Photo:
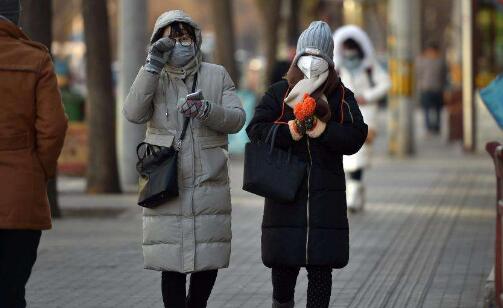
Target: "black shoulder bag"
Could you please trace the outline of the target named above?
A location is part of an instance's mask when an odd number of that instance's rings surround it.
[[[166,147],[152,145],[145,142],[140,143],[137,147],[138,163],[137,161],[136,168],[140,176],[139,181],[139,194],[138,205],[148,208],[153,208],[164,203],[168,200],[178,196],[178,174],[177,169],[178,153],[181,148],[181,144],[185,136],[189,124],[190,118],[185,118],[182,131],[177,142],[174,140],[172,146]],[[197,80],[197,73],[195,74],[191,93],[195,92]]]
[[[266,138],[265,142],[251,142],[246,144],[245,149],[244,174],[243,181],[243,190],[247,191],[266,198],[281,202],[291,202],[295,200],[298,191],[306,175],[307,167],[307,163],[292,155],[291,148],[287,151],[280,149],[274,147],[277,132],[279,125],[273,124]]]

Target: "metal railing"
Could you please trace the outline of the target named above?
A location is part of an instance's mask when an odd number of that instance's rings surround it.
[[[496,216],[496,225],[495,248],[494,280],[495,282],[494,291],[496,307],[503,307],[502,280],[503,273],[502,260],[503,255],[502,252],[503,230],[502,226],[503,212],[503,145],[497,142],[491,142],[486,145],[487,151],[493,159],[495,166],[497,185]]]

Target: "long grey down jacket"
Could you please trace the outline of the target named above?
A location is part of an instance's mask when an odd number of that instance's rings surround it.
[[[231,203],[228,171],[227,134],[240,131],[245,121],[245,114],[231,78],[222,66],[200,62],[199,47],[201,43],[200,28],[182,11],[169,11],[160,16],[156,23],[152,39],[155,40],[161,30],[174,21],[184,21],[196,29],[197,57],[183,68],[179,69],[167,66],[159,76],[141,68],[123,105],[123,113],[129,121],[137,123],[147,123],[146,142],[162,146],[170,146],[180,133],[184,118],[176,109],[177,103],[185,98],[190,91],[195,73],[197,72],[197,89],[201,89],[205,98],[213,105],[207,119],[203,121],[192,119],[179,154],[178,169],[179,197],[156,208],[143,210],[143,249],[145,268],[156,270],[186,273],[228,267],[231,249]]]

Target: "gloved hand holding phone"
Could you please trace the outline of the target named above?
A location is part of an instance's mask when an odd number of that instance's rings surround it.
[[[187,117],[194,118],[201,120],[205,119],[209,114],[210,109],[212,105],[206,100],[205,100],[201,89],[195,92],[188,94],[184,102],[178,106],[178,110]]]

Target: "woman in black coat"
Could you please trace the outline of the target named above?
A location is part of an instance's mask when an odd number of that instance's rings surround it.
[[[331,272],[333,268],[342,268],[348,263],[349,253],[349,230],[345,194],[345,179],[341,155],[351,155],[358,151],[366,139],[367,129],[353,95],[340,81],[333,67],[332,57],[333,51],[333,43],[329,26],[323,22],[314,22],[302,34],[299,39],[296,56],[285,80],[273,84],[263,97],[247,130],[248,135],[252,141],[265,141],[267,135],[274,123],[281,123],[276,136],[276,146],[285,149],[291,148],[293,154],[308,163],[308,169],[295,201],[291,203],[284,203],[269,199],[265,200],[262,228],[262,259],[264,264],[272,269],[273,297],[273,307],[293,307],[296,280],[300,267],[307,267],[309,281],[307,307],[328,307],[331,289]],[[306,92],[316,100],[315,124],[313,128],[308,130],[296,121],[293,109]],[[280,178],[277,185],[281,185]]]

